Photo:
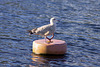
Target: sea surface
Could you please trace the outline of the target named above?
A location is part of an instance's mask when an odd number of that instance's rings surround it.
[[[100,67],[100,0],[0,0],[0,67]],[[49,24],[49,21],[51,17],[58,17],[60,21],[60,22],[57,23],[57,26],[54,39],[58,39],[66,41],[67,45],[67,51],[65,55],[61,56],[57,56],[49,55],[50,56],[44,55],[36,55],[32,53],[32,43],[34,40],[43,39],[42,37],[35,35],[28,36],[27,30],[30,30],[36,27],[39,27],[46,24]]]

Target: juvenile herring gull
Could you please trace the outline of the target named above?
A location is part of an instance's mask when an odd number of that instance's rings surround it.
[[[47,42],[51,42],[51,40],[54,36],[55,29],[56,27],[56,23],[57,21],[54,17],[50,19],[50,24],[45,25],[37,28],[31,29],[33,30],[28,30],[29,34],[33,34],[43,36],[41,37],[45,37],[45,41],[46,39],[50,40]],[[48,36],[51,35],[53,36],[50,38],[46,37]]]

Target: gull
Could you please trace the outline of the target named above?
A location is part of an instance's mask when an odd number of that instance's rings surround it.
[[[47,38],[49,43],[50,41],[51,43],[51,39],[53,39],[55,30],[56,28],[56,23],[58,20],[57,21],[54,17],[50,19],[50,24],[45,25],[37,28],[31,29],[33,30],[28,30],[30,36],[32,34],[43,36],[41,37],[45,37],[45,42]],[[53,36],[50,38],[46,37],[48,36],[51,35]]]

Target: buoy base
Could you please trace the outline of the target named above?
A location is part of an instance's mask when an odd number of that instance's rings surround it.
[[[65,54],[67,49],[67,45],[65,41],[62,40],[52,39],[52,42],[51,43],[47,43],[46,44],[45,39],[39,39],[41,40],[37,40],[33,41],[33,53],[38,54],[52,54],[56,55],[61,54]]]

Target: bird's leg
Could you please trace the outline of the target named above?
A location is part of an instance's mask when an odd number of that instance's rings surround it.
[[[46,36],[45,35],[45,41],[46,43],[50,43],[52,41]],[[46,40],[47,38],[48,40],[47,42]]]
[[[48,43],[49,43],[53,42],[51,40],[52,38],[53,40],[54,34],[52,34],[53,36],[50,38],[49,39],[46,35],[46,39],[48,39]]]
[[[47,39],[49,40],[45,42],[49,43],[51,42],[51,38],[50,40],[46,35],[46,39]]]
[[[51,35],[53,36],[49,39],[53,39],[54,38],[54,34]]]

